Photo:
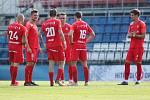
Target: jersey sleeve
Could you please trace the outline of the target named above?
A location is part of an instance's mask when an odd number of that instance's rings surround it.
[[[143,22],[141,22],[141,31],[142,35],[144,33],[146,33],[146,24]]]

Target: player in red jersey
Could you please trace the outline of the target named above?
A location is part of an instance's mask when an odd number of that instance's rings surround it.
[[[36,25],[36,23],[38,19],[38,11],[35,9],[34,8],[31,12],[31,16],[29,21],[26,23],[27,33],[28,46],[28,48],[26,48],[26,59],[27,63],[25,69],[25,81],[24,86],[39,86],[33,82],[32,81],[32,77],[33,69],[37,61],[39,50],[41,51],[41,49],[39,43],[38,36],[39,34],[38,29]]]
[[[131,38],[130,46],[126,57],[125,64],[124,77],[124,81],[120,84],[118,85],[128,85],[128,80],[130,73],[130,64],[132,60],[137,66],[137,77],[136,75],[137,81],[136,80],[135,84],[139,84],[141,82],[139,82],[141,78],[142,72],[142,67],[141,67],[143,52],[144,54],[144,49],[143,44],[144,46],[144,40],[146,31],[146,27],[145,23],[141,20],[139,19],[140,13],[140,12],[138,9],[134,9],[130,12],[131,18],[133,21],[132,23],[131,21],[128,32],[128,37]]]
[[[23,48],[24,42],[23,42],[25,39],[26,28],[22,25],[24,23],[24,19],[25,19],[23,14],[18,14],[18,16],[16,18],[16,22],[13,23],[8,26],[7,37],[8,35],[8,46],[9,54],[10,70],[11,82],[11,86],[17,86],[19,85],[17,81],[16,80],[16,76],[17,78],[19,64],[23,63],[24,59],[23,54]]]
[[[42,31],[44,32],[46,39],[46,47],[48,55],[49,65],[49,72],[50,86],[54,86],[53,79],[54,72],[53,69],[55,63],[57,63],[59,68],[58,67],[58,71],[55,83],[58,84],[60,85],[58,86],[62,86],[65,84],[63,84],[59,81],[61,77],[62,73],[64,69],[65,59],[64,48],[66,48],[66,43],[63,32],[62,31],[61,24],[60,20],[56,19],[56,15],[57,13],[56,9],[51,9],[50,12],[50,19],[49,19],[44,22],[43,21],[42,27]],[[64,46],[63,48],[63,44],[64,42]]]
[[[71,25],[67,23],[66,24],[66,20],[67,16],[66,13],[62,12],[58,14],[58,19],[60,19],[61,23],[62,30],[64,34],[67,46],[66,50],[65,51],[65,55],[66,61],[65,61],[68,65],[69,80],[69,83],[72,83],[73,81],[72,69],[71,62],[71,52],[70,41],[70,37],[69,34],[71,29],[72,31]],[[64,81],[64,72],[61,77],[61,80]]]
[[[85,86],[89,85],[88,84],[88,81],[89,75],[87,61],[87,53],[86,44],[92,40],[95,36],[95,34],[93,30],[91,28],[86,22],[82,21],[82,12],[78,11],[79,12],[76,12],[74,17],[75,17],[76,22],[75,23],[74,22],[72,26],[73,30],[69,33],[72,35],[71,44],[72,42],[72,49],[71,56],[73,72],[73,77],[74,83],[71,85],[77,85],[77,71],[76,67],[75,67],[78,60],[80,60],[83,67],[84,75],[85,82]]]

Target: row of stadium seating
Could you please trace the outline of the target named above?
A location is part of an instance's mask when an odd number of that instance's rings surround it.
[[[59,0],[27,0],[29,1],[25,0],[19,0],[19,5],[17,6],[21,7],[25,7],[30,6],[28,7],[32,6],[35,2],[40,2],[44,8],[46,8],[50,6],[53,7],[61,7],[63,3],[63,6],[68,7],[72,6],[73,7],[78,4],[80,8],[81,7],[86,6],[86,7],[90,7],[91,5],[92,4],[96,6],[99,5],[99,6],[103,6],[107,4],[107,0],[63,0],[65,1]],[[145,5],[149,3],[150,3],[149,0],[137,0],[139,1],[135,0],[123,0],[124,5],[130,4],[134,5],[132,4],[137,4],[137,2],[141,4],[145,4]],[[109,0],[108,4],[112,6],[122,5],[120,4],[122,4],[122,0]]]

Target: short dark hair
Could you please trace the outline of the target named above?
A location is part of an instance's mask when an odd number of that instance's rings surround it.
[[[50,9],[50,13],[49,11],[50,17],[55,17],[57,14],[57,10],[55,9]]]
[[[31,14],[32,15],[34,13],[38,13],[38,10],[36,9],[32,9]]]
[[[134,9],[129,12],[132,13],[135,15],[141,16],[140,15],[140,10],[138,9]]]
[[[57,14],[57,18],[58,17],[61,15],[66,15],[66,13],[64,12],[60,12]]]
[[[75,14],[76,17],[78,18],[82,18],[82,12],[81,11],[77,11]]]

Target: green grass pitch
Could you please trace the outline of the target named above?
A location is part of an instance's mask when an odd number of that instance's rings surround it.
[[[41,86],[35,87],[25,87],[24,88],[22,80],[20,83],[20,86],[16,87],[9,86],[11,82],[7,81],[0,81],[0,100],[150,100],[150,82],[143,82],[139,85],[134,85],[133,81],[132,83],[131,81],[128,86],[121,86],[116,84],[120,82],[91,82],[90,81],[89,86],[84,86],[84,82],[79,82],[79,86],[66,86],[62,87],[58,86],[50,87],[48,81],[39,81],[35,82],[37,83]]]

